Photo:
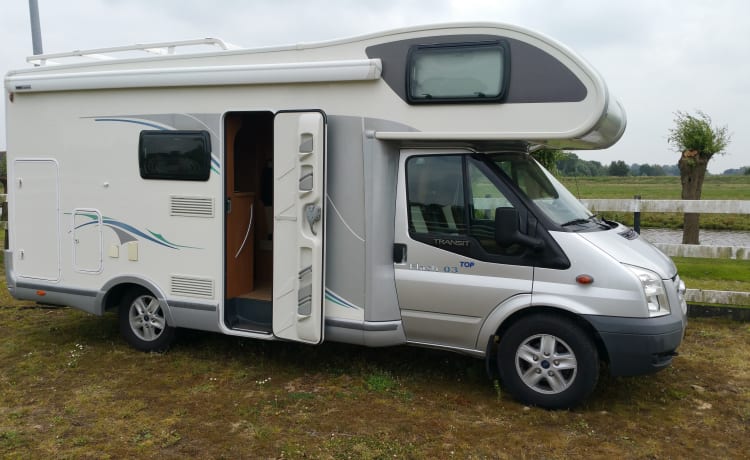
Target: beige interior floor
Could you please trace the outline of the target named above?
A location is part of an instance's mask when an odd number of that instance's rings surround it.
[[[255,289],[248,293],[239,296],[239,298],[252,299],[259,300],[272,301],[272,283],[268,283],[256,283]]]

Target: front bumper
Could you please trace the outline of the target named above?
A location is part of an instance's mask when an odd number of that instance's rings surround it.
[[[626,376],[647,374],[656,372],[670,365],[678,347],[683,339],[686,325],[685,316],[679,311],[666,316],[651,318],[636,318],[589,315],[585,317],[596,330],[601,338],[608,354],[610,373],[615,376]]]

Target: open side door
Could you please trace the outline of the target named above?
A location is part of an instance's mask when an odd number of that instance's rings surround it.
[[[324,318],[324,298],[325,269],[324,264],[326,121],[324,113],[315,111],[277,112],[274,121],[274,213],[273,248],[273,334],[280,338],[314,344],[323,342]]]

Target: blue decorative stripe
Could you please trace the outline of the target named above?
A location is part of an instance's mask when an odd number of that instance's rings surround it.
[[[159,130],[163,130],[165,131],[173,129],[140,120],[132,119],[110,118],[95,118],[95,121],[100,122],[115,122],[132,123],[154,128]]]
[[[166,243],[146,234],[130,225],[121,222],[106,218],[102,219],[102,224],[106,226],[115,227],[122,229],[138,236],[145,239],[160,245],[173,249],[178,249],[178,247],[174,245]],[[98,222],[92,221],[80,225],[76,227],[76,229],[95,224]]]
[[[325,298],[330,301],[334,303],[342,306],[348,308],[359,309],[361,308],[346,300],[334,292],[326,288],[325,294]]]
[[[102,217],[102,224],[109,227],[123,230],[129,233],[165,247],[178,250],[181,248],[196,249],[203,249],[198,247],[179,245],[168,240],[159,234],[147,229],[150,235],[130,225],[107,217]],[[93,219],[75,227],[76,230],[87,226],[97,224],[98,220],[97,216],[85,214],[81,214]]]
[[[162,235],[154,232],[148,229],[147,230],[152,236],[156,238],[160,241],[166,244],[173,246],[177,248],[202,249],[200,248],[183,245],[179,245],[168,240]]]
[[[220,164],[219,160],[212,154],[211,157],[211,164],[212,162],[211,170],[217,174],[219,174]]]

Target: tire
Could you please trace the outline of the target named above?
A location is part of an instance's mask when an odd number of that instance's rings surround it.
[[[589,334],[574,322],[561,316],[536,314],[522,319],[515,323],[501,336],[497,356],[497,363],[501,381],[510,393],[518,400],[526,404],[549,409],[571,408],[581,403],[595,388],[599,374],[599,358],[596,346]]]
[[[134,288],[125,295],[118,311],[120,332],[127,343],[138,350],[148,352],[162,352],[169,348],[175,336],[175,328],[168,325],[164,311],[158,299],[148,291],[142,288]]]

